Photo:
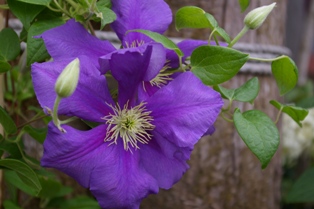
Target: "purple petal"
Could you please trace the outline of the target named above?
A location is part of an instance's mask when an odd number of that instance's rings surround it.
[[[87,56],[94,62],[98,65],[98,58],[117,49],[108,41],[102,41],[91,35],[87,31],[81,24],[77,22],[76,23],[74,19],[70,19],[66,24],[52,29],[45,32],[41,35],[45,43],[47,49],[49,53],[55,60],[60,58],[60,59],[76,57],[83,55]]]
[[[216,130],[213,124],[212,126],[210,126],[208,130],[205,132],[204,136],[207,135],[212,135],[215,131]]]
[[[156,132],[168,140],[180,147],[192,147],[214,123],[222,107],[223,103],[222,99],[219,93],[206,86],[195,76],[191,72],[187,72],[180,75],[166,86],[162,88],[152,96],[146,100],[147,104],[146,106],[148,110],[152,111],[151,115],[154,119],[153,123],[156,127],[152,132],[154,136]]]
[[[148,81],[154,78],[160,71],[164,64],[165,60],[165,51],[162,45],[158,44],[146,44],[139,47],[127,49],[117,50],[116,52],[112,53],[100,58],[101,69],[110,69],[113,76],[119,83],[119,105],[124,105],[128,100],[131,107],[135,101],[135,97],[137,96],[137,90],[139,86],[144,81]]]
[[[90,184],[90,176],[94,168],[98,166],[100,158],[103,160],[110,158],[109,152],[110,153],[114,147],[104,143],[104,139],[106,135],[106,125],[101,125],[89,131],[82,131],[76,130],[68,126],[62,126],[68,133],[61,133],[51,121],[48,127],[48,133],[45,141],[43,145],[44,147],[44,153],[41,162],[41,166],[55,168],[67,174],[77,180],[84,187],[88,188]],[[103,151],[100,155],[99,150]]]
[[[156,132],[155,133],[154,138],[147,144],[140,146],[141,162],[147,172],[155,178],[158,182],[159,187],[164,189],[168,189],[172,187],[172,185],[179,181],[183,175],[189,167],[186,161],[189,160],[192,149],[190,148],[184,148],[178,147],[164,138]]]
[[[172,14],[170,9],[168,5],[162,0],[113,0],[112,3],[112,10],[117,14],[117,20],[111,24],[112,28],[117,34],[121,41],[124,43],[126,42],[130,44],[135,41],[141,42],[139,41],[149,42],[150,38],[142,34],[138,33],[130,33],[125,38],[125,35],[128,30],[141,29],[149,30],[154,32],[163,33],[165,32],[172,20]]]
[[[151,43],[153,44],[145,44],[141,46],[137,47],[127,48],[117,50],[106,55],[101,57],[99,60],[100,66],[100,72],[104,75],[107,71],[111,70],[111,65],[110,63],[113,55],[118,54],[121,59],[121,60],[128,55],[124,55],[128,52],[135,53],[144,54],[147,49],[147,47],[151,47],[152,52],[151,53],[149,64],[146,71],[145,75],[143,79],[146,81],[150,81],[152,79],[157,75],[164,65],[166,61],[166,50],[161,44],[155,43]]]
[[[71,116],[76,116],[86,120],[98,122],[102,122],[101,118],[111,110],[106,103],[113,104],[113,101],[110,94],[105,77],[99,74],[98,70],[90,59],[84,56],[80,56],[80,76],[78,85],[74,93],[69,97],[61,100],[58,113]],[[49,107],[52,111],[56,95],[54,88],[56,80],[59,75],[68,63],[72,61],[71,59],[58,60],[60,61],[40,63],[36,63],[32,65],[32,78],[35,92],[38,100],[42,108]]]
[[[90,183],[90,190],[97,199],[102,208],[131,208],[138,209],[142,199],[153,193],[157,193],[159,189],[157,181],[149,174],[147,172],[143,167],[140,160],[140,150],[136,150],[132,153],[129,151],[125,151],[121,142],[116,145],[110,145],[115,147],[110,154],[110,161],[106,159],[98,161],[99,165],[92,172]],[[102,151],[98,152],[102,154]]]
[[[49,126],[47,138],[44,143],[44,155],[41,162],[44,167],[52,167],[62,171],[77,180],[83,186],[90,189],[102,208],[139,208],[140,201],[149,194],[158,192],[158,185],[156,180],[149,174],[145,170],[140,163],[140,155],[138,151],[130,152],[124,150],[122,140],[118,140],[118,143],[110,145],[104,142],[106,131],[106,125],[101,125],[89,131],[82,131],[76,130],[68,126],[62,126],[68,133],[62,133],[51,123]]]
[[[178,43],[178,47],[181,49],[184,54],[183,58],[182,59],[183,61],[192,54],[193,50],[200,46],[207,45],[208,45],[208,41],[187,39],[189,40],[180,41],[182,42]],[[178,68],[179,66],[179,59],[177,54],[172,50],[168,50],[166,57],[167,57],[167,60],[170,60],[169,66],[170,64],[171,68]]]

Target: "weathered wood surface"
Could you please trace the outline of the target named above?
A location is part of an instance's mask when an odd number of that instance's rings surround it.
[[[0,74],[0,106],[3,107],[4,107],[3,91],[4,86],[3,79],[3,75]],[[3,180],[3,173],[1,169],[0,171],[0,207],[2,204],[3,196],[2,192]],[[4,25],[4,23],[3,10],[0,10],[0,32],[3,29]],[[0,123],[0,134],[4,133],[3,132],[3,128]],[[0,0],[0,4],[3,4],[4,1],[2,0]]]
[[[189,163],[191,167],[189,171],[184,175],[183,179],[179,182],[170,190],[161,190],[158,195],[152,195],[143,201],[141,208],[144,209],[180,209],[250,209],[254,208],[267,209],[275,209],[280,208],[280,196],[281,166],[279,150],[271,162],[265,170],[262,170],[260,164],[255,156],[250,152],[246,146],[238,136],[233,125],[219,118],[216,124],[216,131],[213,136],[202,138],[196,146],[193,152]],[[233,37],[242,29],[244,14],[240,14],[240,10],[238,5],[238,1],[232,0],[201,0],[197,1],[183,0],[179,1],[173,0],[167,0],[174,12],[179,8],[183,6],[192,5],[197,6],[214,15],[220,25]],[[268,18],[263,26],[257,30],[248,32],[241,40],[241,42],[276,45],[282,45],[284,40],[286,5],[286,1],[278,1],[274,12]],[[269,75],[258,75],[261,86],[260,93],[255,103],[254,107],[248,104],[244,105],[238,104],[242,110],[252,109],[253,108],[263,110],[274,120],[278,112],[268,103],[270,99],[274,99],[278,98],[278,91],[273,78]],[[207,39],[209,32],[206,30],[190,30],[186,29],[179,33],[172,27],[166,35],[173,37],[181,37],[199,39]],[[234,88],[241,85],[250,78],[257,75],[247,74],[239,74],[226,85]],[[253,0],[248,11],[256,7],[274,2],[269,0]]]

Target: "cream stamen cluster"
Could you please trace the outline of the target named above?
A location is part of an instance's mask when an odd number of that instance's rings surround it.
[[[101,118],[105,120],[108,125],[107,130],[107,134],[104,140],[105,142],[113,141],[109,145],[113,144],[117,144],[117,141],[120,137],[123,141],[123,146],[126,151],[130,150],[130,146],[136,149],[139,149],[138,142],[143,144],[147,144],[152,137],[153,136],[147,132],[152,130],[156,127],[150,123],[154,120],[150,115],[151,111],[147,111],[145,108],[145,103],[142,103],[132,108],[128,109],[128,103],[124,105],[123,109],[117,104],[116,106],[108,105],[113,109],[113,113]]]
[[[170,68],[168,65],[165,65],[160,71],[160,73],[154,78],[150,81],[150,83],[152,86],[156,86],[160,88],[165,85],[170,81],[173,80],[170,76],[172,73],[165,71]]]

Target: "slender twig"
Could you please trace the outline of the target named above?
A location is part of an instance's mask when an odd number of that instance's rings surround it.
[[[27,125],[37,121],[46,117],[48,117],[48,115],[44,115],[42,116],[41,116],[37,118],[31,120],[27,122],[22,124],[23,125],[21,125],[16,128],[20,129]]]

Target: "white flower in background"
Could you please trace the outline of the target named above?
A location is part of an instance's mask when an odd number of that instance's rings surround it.
[[[299,127],[297,123],[291,119],[288,115],[284,114],[282,119],[283,123],[282,136],[282,147],[283,149],[282,154],[283,162],[286,164],[290,164],[296,161],[299,156],[303,153],[312,154],[311,151],[314,151],[314,108],[309,109],[309,113],[302,123],[303,127]]]

